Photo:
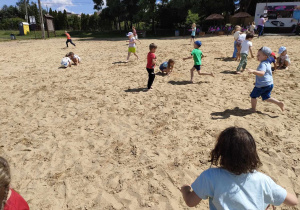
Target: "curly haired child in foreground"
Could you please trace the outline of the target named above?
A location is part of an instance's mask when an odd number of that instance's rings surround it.
[[[209,199],[209,203],[210,209],[229,209],[231,210],[236,209],[240,210],[253,209],[265,210],[270,204],[278,206],[283,203],[289,206],[294,206],[298,204],[298,200],[296,196],[288,192],[283,188],[275,183],[270,177],[255,170],[262,164],[257,154],[255,140],[249,132],[243,128],[230,127],[221,132],[217,140],[215,147],[211,152],[211,157],[210,161],[212,165],[219,166],[218,168],[211,168],[201,173],[191,186],[187,185],[182,186],[181,190],[184,200],[189,207],[193,207],[199,204],[202,199]]]

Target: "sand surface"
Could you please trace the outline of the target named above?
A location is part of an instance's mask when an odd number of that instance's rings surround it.
[[[189,84],[189,71],[193,64],[192,60],[183,61],[182,58],[189,56],[193,48],[189,43],[188,38],[172,39],[142,39],[142,44],[138,44],[137,51],[140,61],[131,56],[129,64],[119,63],[126,59],[128,47],[125,40],[72,40],[78,45],[64,50],[65,40],[60,39],[6,42],[0,42],[0,109],[1,155],[9,160],[13,176],[12,185],[28,202],[32,209],[62,210],[67,209],[78,210],[89,209],[188,209],[184,202],[178,189],[183,184],[191,184],[203,170],[208,169],[210,165],[207,161],[219,132],[229,126],[241,126],[250,131],[256,139],[259,155],[264,165],[259,170],[270,176],[279,184],[299,197],[300,193],[300,78],[299,37],[272,36],[253,40],[253,49],[255,56],[258,49],[263,46],[268,46],[276,52],[281,45],[285,45],[293,63],[288,71],[277,71],[274,75],[274,88],[271,95],[286,104],[286,111],[282,112],[276,105],[258,101],[258,113],[250,114],[247,110],[250,106],[250,93],[254,86],[255,76],[245,73],[241,75],[232,74],[239,63],[226,60],[233,55],[233,37],[221,36],[200,38],[203,43],[202,50],[205,55],[202,68],[203,72],[215,72],[215,78],[195,75],[195,84]],[[176,61],[174,72],[171,76],[156,75],[152,91],[144,92],[148,76],[145,69],[148,47],[151,42],[158,44],[157,55],[159,64],[173,57]],[[61,58],[70,50],[82,57],[82,65],[64,69],[59,69]],[[248,67],[257,68],[258,61],[249,58]],[[208,202],[204,201],[196,209],[208,209]],[[282,205],[279,209],[293,209]],[[300,209],[299,205],[294,209]]]

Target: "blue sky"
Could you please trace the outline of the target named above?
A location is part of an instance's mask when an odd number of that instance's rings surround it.
[[[93,0],[41,0],[42,5],[46,10],[46,5],[47,5],[49,9],[50,7],[54,10],[62,10],[66,9],[67,11],[79,14],[83,13],[90,14],[94,13],[93,6]],[[9,6],[11,5],[15,6],[18,0],[0,0],[0,8],[5,4]],[[30,0],[30,2],[34,2],[38,3],[38,0]]]

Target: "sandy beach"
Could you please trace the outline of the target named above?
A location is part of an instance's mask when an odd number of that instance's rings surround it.
[[[277,71],[273,74],[274,82],[273,97],[284,102],[287,108],[284,113],[275,105],[258,100],[257,113],[250,114],[250,93],[254,86],[255,76],[244,73],[240,75],[233,74],[239,62],[229,60],[233,51],[233,36],[199,37],[203,44],[201,49],[204,55],[202,72],[214,72],[215,77],[195,75],[194,84],[190,84],[190,70],[193,65],[193,60],[182,61],[182,58],[189,56],[193,48],[188,38],[141,39],[142,44],[137,45],[138,62],[133,55],[128,63],[122,63],[126,60],[128,45],[126,37],[122,40],[73,39],[77,47],[64,48],[66,39],[35,40],[8,42],[0,42],[0,110],[1,154],[10,162],[12,174],[12,185],[28,202],[31,209],[63,210],[67,209],[74,210],[175,209],[188,209],[182,198],[179,187],[184,184],[191,184],[202,171],[210,168],[209,154],[219,133],[228,126],[243,126],[254,136],[257,143],[258,152],[263,164],[259,171],[271,176],[278,184],[300,197],[300,76],[299,37],[291,36],[267,36],[252,40],[254,56],[262,46],[268,46],[277,54],[280,45],[286,45],[292,63],[288,71]],[[172,57],[176,61],[174,72],[169,76],[156,75],[152,91],[145,92],[148,76],[145,67],[149,44],[153,42],[158,45],[156,55],[160,64]],[[82,64],[65,69],[59,68],[62,57],[71,50],[82,58]],[[248,67],[256,69],[259,62],[248,57]],[[196,209],[208,209],[208,201],[204,201]],[[293,208],[282,205],[279,209],[300,209],[300,205]]]

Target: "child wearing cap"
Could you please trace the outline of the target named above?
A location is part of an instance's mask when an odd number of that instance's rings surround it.
[[[288,65],[289,67],[290,61],[288,54],[287,56],[287,51],[286,47],[283,46],[279,48],[279,53],[278,51],[279,57],[278,55],[277,61],[278,69],[284,69],[288,70]]]
[[[135,44],[136,42],[134,36],[132,32],[129,32],[127,35],[129,39],[130,40],[126,42],[129,42],[129,46],[128,51],[127,61],[125,62],[128,62],[131,54],[132,52],[137,58],[138,59],[139,59],[138,55],[136,53],[136,44]]]
[[[273,80],[271,66],[267,59],[271,54],[272,52],[270,48],[266,47],[262,47],[262,48],[258,50],[257,56],[257,60],[261,62],[257,69],[258,70],[248,69],[246,70],[251,74],[252,74],[256,75],[256,79],[255,86],[253,90],[250,95],[251,99],[251,104],[253,113],[254,112],[256,112],[257,98],[261,96],[263,101],[265,101],[276,104],[280,107],[283,112],[284,110],[284,103],[274,98],[271,98],[271,92],[273,88]]]
[[[272,64],[273,62],[274,66],[274,67],[271,68],[273,72],[274,71],[277,69],[276,58],[276,54],[273,52],[272,52],[270,57],[267,59],[270,64]]]
[[[250,51],[252,59],[253,58],[254,58],[251,47],[252,47],[252,42],[251,42],[254,36],[254,35],[249,33],[249,34],[246,35],[246,40],[242,42],[241,46],[240,57],[241,55],[241,60],[237,68],[237,74],[240,74],[241,67],[242,68],[244,69],[241,71],[244,71],[247,65],[247,59],[249,51]]]
[[[192,59],[193,57],[194,61],[194,65],[190,71],[191,73],[191,83],[193,83],[194,71],[197,70],[198,74],[201,75],[209,75],[213,77],[214,77],[213,73],[202,73],[200,72],[201,68],[201,64],[202,64],[201,60],[204,56],[202,52],[199,48],[200,48],[202,44],[201,41],[198,41],[194,42],[194,50],[192,52],[190,57],[184,58],[183,59],[183,60]]]

